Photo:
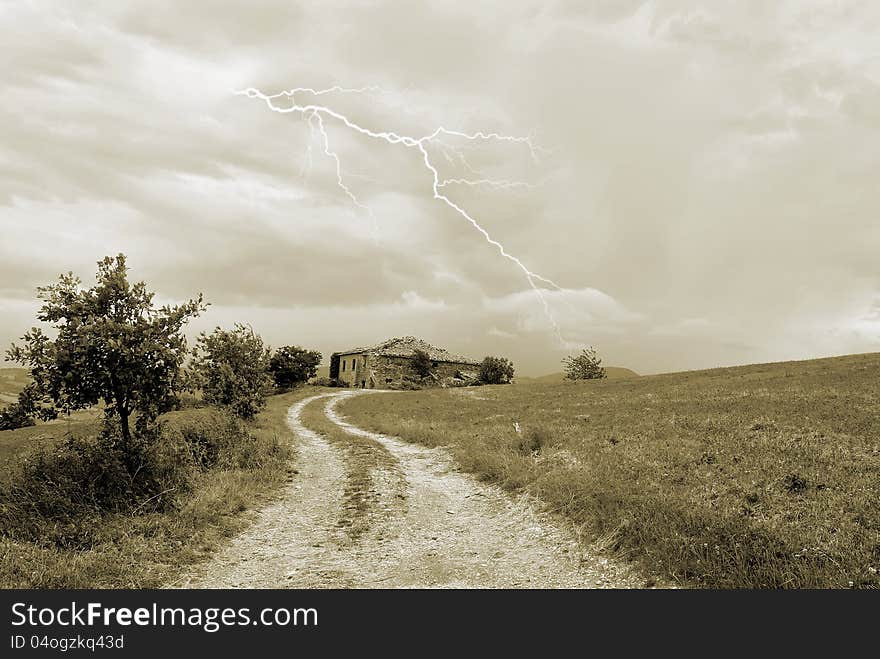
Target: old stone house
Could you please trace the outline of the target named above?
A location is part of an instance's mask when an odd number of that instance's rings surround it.
[[[330,377],[353,387],[362,388],[394,389],[405,388],[416,382],[421,386],[455,386],[475,381],[479,370],[479,361],[452,354],[414,337],[391,338],[374,346],[354,348],[332,353],[330,361]],[[431,375],[425,379],[418,378],[412,367],[412,358],[417,349],[427,353],[432,362]]]

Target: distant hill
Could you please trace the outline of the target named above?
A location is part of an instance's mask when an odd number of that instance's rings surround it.
[[[0,405],[16,401],[19,393],[28,383],[30,380],[27,369],[21,368],[0,368]]]
[[[547,384],[565,381],[564,373],[559,372],[537,377],[516,377],[515,380],[522,383],[526,382]],[[614,379],[633,378],[642,377],[637,373],[630,369],[622,367],[605,367],[606,375],[607,379]]]

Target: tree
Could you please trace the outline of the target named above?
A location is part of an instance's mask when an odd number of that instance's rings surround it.
[[[0,430],[11,430],[35,425],[35,417],[44,420],[50,420],[57,417],[57,413],[51,401],[40,395],[34,383],[30,383],[19,393],[17,401],[0,410]]]
[[[514,366],[511,361],[500,357],[486,356],[480,365],[479,380],[484,384],[500,384],[509,383],[512,379],[514,375]]]
[[[178,306],[153,307],[154,293],[148,291],[144,282],[132,284],[127,279],[126,257],[121,254],[98,261],[97,283],[92,288],[83,288],[81,280],[71,273],[59,277],[58,283],[37,289],[37,296],[44,303],[37,315],[38,320],[52,324],[58,335],[53,341],[36,326],[22,337],[23,346],[13,345],[7,354],[9,359],[29,367],[33,385],[32,396],[50,401],[55,411],[68,413],[104,402],[107,423],[117,419],[126,455],[132,447],[131,416],[137,414],[137,425],[143,429],[159,414],[171,408],[180,389],[180,366],[186,354],[186,341],[181,331],[184,325],[206,308],[201,296]]]
[[[425,351],[421,349],[415,349],[412,356],[410,358],[410,365],[413,371],[420,377],[425,378],[431,375],[433,367],[433,362],[429,354]]]
[[[269,370],[278,388],[283,389],[288,389],[305,382],[316,375],[318,366],[322,360],[321,352],[307,350],[298,346],[283,346],[275,351],[269,362]]]
[[[4,407],[0,412],[0,431],[7,430],[12,430],[35,425],[34,419],[27,412],[20,402],[16,402]]]
[[[200,333],[195,350],[193,366],[197,381],[202,390],[205,401],[218,406],[226,407],[239,418],[249,419],[256,415],[264,405],[267,392],[271,390],[273,383],[269,373],[270,350],[264,346],[262,338],[249,327],[236,323],[233,330],[224,330],[218,327],[210,334]]]
[[[596,350],[591,347],[582,350],[581,354],[574,357],[570,356],[566,357],[563,361],[566,379],[576,380],[601,379],[606,377],[605,369],[601,365],[601,358],[598,357]]]

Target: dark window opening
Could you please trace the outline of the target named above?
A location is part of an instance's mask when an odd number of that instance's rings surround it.
[[[342,371],[345,371],[346,369],[346,360],[342,360]]]

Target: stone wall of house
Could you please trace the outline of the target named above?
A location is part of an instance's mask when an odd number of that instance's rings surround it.
[[[396,389],[401,388],[406,377],[414,380],[418,379],[412,368],[411,358],[379,355],[367,353],[351,353],[338,356],[339,362],[338,379],[348,386],[358,388]],[[432,369],[433,376],[420,382],[420,386],[449,386],[452,380],[461,373],[476,375],[480,367],[474,364],[438,361]]]
[[[367,388],[399,388],[406,377],[417,378],[411,366],[412,362],[410,358],[404,357],[378,356],[369,356],[365,379]],[[432,370],[433,376],[421,382],[421,386],[442,386],[461,372],[474,373],[478,372],[479,367],[472,364],[448,362],[436,362]],[[371,385],[370,375],[373,376],[374,385]]]
[[[369,378],[369,370],[364,368],[366,357],[364,354],[353,353],[351,354],[339,355],[339,369],[337,377],[340,381],[345,383],[349,386],[356,386],[360,387],[362,380]]]

